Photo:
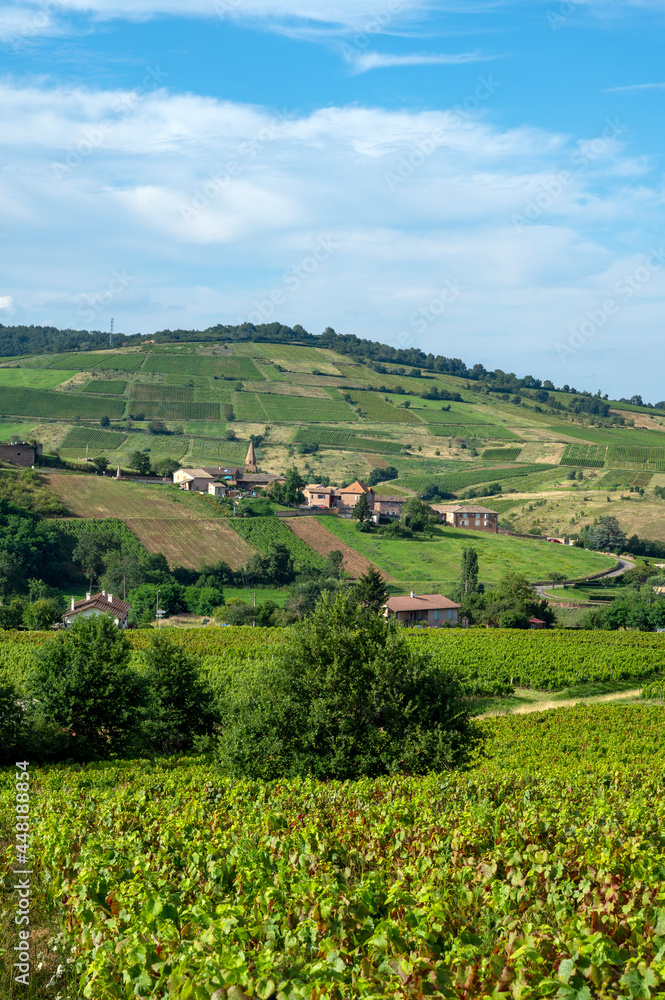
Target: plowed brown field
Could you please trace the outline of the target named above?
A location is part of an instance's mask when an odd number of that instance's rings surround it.
[[[223,560],[235,569],[245,564],[257,550],[226,524],[224,519],[215,516],[214,509],[200,496],[168,487],[123,481],[92,475],[68,475],[55,473],[42,477],[52,491],[63,500],[71,511],[79,517],[101,519],[112,517],[123,520],[149,552],[164,554],[171,564],[197,569],[204,563],[208,564]]]
[[[356,578],[367,571],[370,567],[377,568],[372,562],[357,552],[330,532],[315,517],[292,517],[284,519],[284,523],[300,538],[316,551],[325,556],[335,549],[341,551],[344,557],[343,564],[345,570],[351,577]],[[382,571],[385,579],[392,582],[394,578]]]

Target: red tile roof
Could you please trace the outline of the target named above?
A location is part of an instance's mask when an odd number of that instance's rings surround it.
[[[114,594],[111,601],[109,595],[101,592],[79,601],[75,602],[74,607],[69,609],[62,617],[66,618],[85,610],[96,610],[111,613],[116,617],[122,620],[126,620],[131,604],[118,598]]]
[[[426,594],[428,595],[404,596],[397,596],[389,598],[385,605],[392,612],[422,610],[459,609],[460,605],[439,594]]]

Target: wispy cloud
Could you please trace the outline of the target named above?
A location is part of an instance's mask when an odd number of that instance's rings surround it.
[[[386,54],[375,52],[361,53],[345,50],[345,58],[353,68],[353,72],[357,74],[376,69],[432,65],[457,65],[483,61],[492,58],[476,52],[452,54],[441,53],[437,54],[415,53],[402,55]]]
[[[653,90],[661,90],[665,89],[665,82],[653,82],[649,83],[635,84],[606,88],[601,92],[606,93],[622,93],[637,92]]]

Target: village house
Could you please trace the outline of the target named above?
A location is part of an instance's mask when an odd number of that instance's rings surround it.
[[[464,528],[493,533],[498,533],[498,513],[482,506],[465,504],[454,504],[431,504],[432,508],[438,516],[439,521],[455,528]]]
[[[72,597],[70,609],[62,617],[64,624],[69,627],[78,617],[88,618],[104,614],[111,616],[118,627],[127,628],[127,620],[131,605],[127,602],[104,590],[96,594],[86,593],[85,599],[77,601]]]
[[[420,595],[412,591],[409,596],[395,596],[388,599],[384,606],[386,616],[395,619],[403,624],[412,626],[417,624],[428,627],[439,628],[447,625],[451,626],[458,624],[460,605],[439,594],[430,594]]]
[[[182,468],[173,473],[173,483],[177,485],[182,489],[190,491],[207,492],[209,484],[214,481],[215,477],[203,468],[188,469]]]
[[[358,500],[363,496],[367,499],[368,505],[373,512],[376,508],[376,499],[373,489],[359,479],[349,486],[342,489],[324,486],[320,484],[308,484],[303,490],[306,500],[306,506],[314,508],[336,509],[343,514],[350,514]]]
[[[224,497],[227,495],[228,489],[225,484],[217,481],[208,482],[208,494],[215,497]]]
[[[375,514],[386,517],[396,518],[400,518],[402,514],[402,509],[407,498],[406,497],[384,496],[377,496],[374,502],[374,510]]]

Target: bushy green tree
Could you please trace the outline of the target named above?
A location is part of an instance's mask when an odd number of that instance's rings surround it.
[[[62,599],[57,597],[42,597],[28,604],[25,609],[23,616],[23,624],[28,630],[35,631],[48,629],[54,624],[60,620],[64,610]]]
[[[156,620],[157,602],[159,596],[159,609],[165,612],[167,617],[171,615],[185,610],[183,590],[177,583],[164,581],[158,584],[152,583],[145,583],[129,592],[127,599],[131,606],[128,618],[129,624],[136,625],[148,624]]]
[[[626,543],[626,535],[621,528],[616,517],[607,515],[599,518],[597,524],[583,528],[581,535],[587,547],[602,551],[608,550],[616,552],[622,552]]]
[[[404,504],[402,508],[402,519],[413,531],[421,531],[431,523],[435,519],[435,515],[431,508],[428,504],[424,503],[416,497],[410,497]]]
[[[401,772],[418,774],[449,769],[464,764],[476,738],[454,676],[408,644],[402,628],[379,613],[363,612],[350,592],[339,592],[333,599],[324,594],[311,617],[293,627],[279,655],[245,665],[228,687],[222,699],[222,728],[217,757],[222,770],[232,775],[264,779],[309,774],[316,778],[349,779]]]
[[[213,692],[202,677],[200,660],[174,643],[170,637],[163,633],[155,635],[150,646],[144,654],[147,668],[145,679],[148,685],[149,699],[144,729],[154,747],[163,752],[179,752],[191,749],[195,737],[210,734],[215,720]]]
[[[290,467],[285,474],[285,484],[274,483],[271,489],[271,497],[277,502],[285,505],[298,506],[305,503],[305,497],[302,491],[306,485],[305,479],[301,476],[296,467]]]
[[[146,452],[136,451],[131,454],[129,462],[131,468],[141,475],[149,475],[151,467],[150,457]]]
[[[374,612],[381,612],[388,598],[388,593],[385,580],[379,570],[374,567],[370,566],[368,570],[357,579],[353,592],[356,600],[363,609]]]
[[[90,587],[100,577],[104,570],[106,560],[111,552],[120,552],[121,543],[113,528],[99,525],[84,529],[80,534],[72,552],[72,561],[79,566],[89,581]]]
[[[78,759],[87,759],[97,756],[105,757],[114,752],[122,752],[139,726],[143,691],[138,676],[129,666],[131,648],[125,637],[109,616],[101,614],[90,618],[80,617],[68,630],[47,643],[38,650],[34,669],[28,680],[28,689],[35,701],[35,707],[45,718],[61,727],[68,734],[70,755]]]

